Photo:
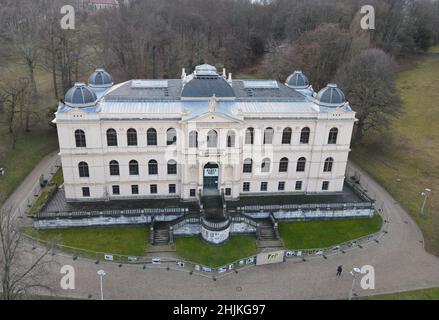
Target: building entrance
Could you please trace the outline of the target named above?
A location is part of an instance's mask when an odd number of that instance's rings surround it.
[[[209,162],[204,166],[203,171],[203,188],[204,194],[210,194],[217,193],[218,191],[219,169],[219,168],[218,164]]]

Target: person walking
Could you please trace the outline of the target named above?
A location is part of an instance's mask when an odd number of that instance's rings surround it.
[[[336,276],[341,276],[343,268],[342,269],[342,265],[339,265],[337,268],[337,272]]]

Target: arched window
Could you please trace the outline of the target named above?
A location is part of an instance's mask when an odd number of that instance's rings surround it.
[[[85,162],[80,162],[78,165],[79,172],[79,176],[82,177],[89,177],[89,168],[87,163]]]
[[[167,172],[169,175],[173,175],[177,174],[177,162],[174,160],[170,160],[169,162],[168,160],[167,167]]]
[[[291,144],[292,130],[292,129],[288,127],[283,130],[282,139],[282,144]]]
[[[269,127],[264,130],[264,136],[263,143],[266,144],[272,144],[273,140],[274,132],[273,128]]]
[[[264,158],[266,159],[263,159],[261,166],[261,172],[269,172],[270,170],[270,162],[271,162],[269,158]]]
[[[235,132],[233,130],[229,130],[227,133],[227,146],[228,148],[235,147]]]
[[[149,128],[147,131],[147,145],[150,146],[156,146],[157,144],[157,131],[153,128]]]
[[[150,160],[148,163],[148,171],[149,175],[157,175],[158,173],[158,164],[156,160]]]
[[[214,130],[210,130],[207,135],[207,147],[210,148],[216,148],[217,146],[217,140],[218,135],[216,131]]]
[[[327,158],[324,163],[324,170],[322,171],[327,172],[332,172],[333,162],[334,162],[333,158],[329,157],[331,158]]]
[[[175,129],[173,128],[169,128],[167,131],[167,145],[175,145],[177,141],[177,134]]]
[[[254,142],[254,129],[251,127],[246,129],[245,138],[245,144],[253,144]]]
[[[338,129],[336,128],[332,128],[331,130],[330,128],[328,140],[328,144],[335,144],[337,143]]]
[[[76,147],[86,147],[86,139],[84,131],[79,129],[75,131],[75,137]]]
[[[303,157],[302,157],[298,159],[297,164],[296,171],[299,172],[303,172],[305,171],[306,163],[306,159]]]
[[[244,160],[243,167],[243,172],[246,173],[251,173],[252,171],[252,159],[248,158]]]
[[[107,146],[117,146],[118,144],[117,137],[117,133],[115,129],[109,128],[106,133],[107,141]]]
[[[139,168],[138,161],[134,160],[131,160],[129,163],[129,174],[132,175],[139,175]]]
[[[135,129],[131,128],[127,130],[127,145],[130,146],[137,146],[137,133]]]
[[[109,162],[110,174],[112,176],[118,176],[120,174],[119,169],[119,163],[115,160],[113,160]]]
[[[189,147],[192,148],[197,148],[198,146],[198,132],[194,130],[189,133]]]
[[[288,170],[288,165],[289,161],[288,158],[285,157],[281,159],[279,163],[279,172],[287,172]]]
[[[310,129],[307,127],[306,127],[301,130],[300,143],[303,144],[307,144],[309,143],[310,133]]]

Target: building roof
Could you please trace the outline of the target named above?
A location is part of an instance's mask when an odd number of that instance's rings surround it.
[[[80,83],[78,82],[70,89],[67,92],[64,99],[64,103],[68,106],[73,107],[89,107],[95,105],[98,99],[94,91],[84,83]]]
[[[104,114],[131,114],[141,118],[146,115],[156,118],[160,115],[169,118],[190,119],[209,112],[209,100],[215,95],[217,102],[217,111],[233,118],[240,119],[244,117],[293,117],[312,114],[332,112],[335,105],[341,112],[351,112],[349,105],[344,100],[344,95],[336,86],[330,85],[319,93],[317,97],[313,97],[313,91],[311,85],[305,89],[293,87],[274,80],[232,80],[230,74],[227,81],[223,70],[223,75],[218,74],[215,67],[206,64],[195,67],[193,74],[187,76],[183,70],[182,79],[169,79],[131,80],[109,87],[95,86],[91,87],[81,84],[79,97],[90,97],[84,103],[82,111],[87,113]],[[98,70],[90,77],[93,84],[108,83],[111,76],[103,70]],[[70,90],[66,96],[66,103],[59,106],[58,113],[68,113],[71,109],[71,99],[67,99],[74,94]],[[295,72],[295,84],[304,84],[307,80],[303,74]]]
[[[338,106],[344,104],[346,101],[344,93],[340,90],[336,84],[328,84],[327,87],[326,87],[319,91],[317,95],[317,99],[319,103],[319,104],[330,107],[331,106]]]
[[[286,80],[285,84],[293,88],[299,88],[303,89],[309,87],[310,84],[308,79],[306,75],[301,71],[295,71],[294,73],[289,76]]]
[[[111,87],[113,84],[113,80],[110,74],[100,67],[99,69],[96,69],[94,73],[90,76],[88,82],[89,86],[94,87],[101,87],[99,88],[107,87]]]

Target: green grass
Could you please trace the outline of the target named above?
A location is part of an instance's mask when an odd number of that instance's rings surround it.
[[[375,215],[370,219],[338,220],[291,222],[279,223],[280,234],[287,249],[305,249],[324,248],[334,246],[341,243],[371,234],[379,231],[383,222],[379,215]]]
[[[145,226],[135,226],[131,227],[109,227],[87,228],[79,228],[48,230],[38,230],[32,229],[29,233],[33,236],[46,241],[52,241],[53,238],[59,244],[71,247],[99,252],[135,256],[144,256],[149,240],[149,229]]]
[[[5,175],[0,178],[0,203],[10,196],[13,192],[38,163],[45,156],[58,148],[57,136],[55,130],[51,129],[43,130],[36,130],[29,133],[24,133],[20,134],[17,140],[15,149],[11,149],[10,144],[10,136],[5,131],[0,129],[0,167],[5,167]]]
[[[351,159],[367,172],[385,188],[408,212],[415,220],[422,230],[425,240],[426,250],[439,257],[439,191],[437,187],[439,183],[439,109],[438,105],[439,97],[439,55],[431,55],[419,59],[416,67],[402,72],[398,76],[397,84],[403,103],[403,115],[394,121],[389,129],[382,134],[371,132],[367,134],[364,144],[354,146],[351,155]],[[426,206],[426,215],[421,217],[420,212],[423,199],[420,193],[426,188],[433,189]]]
[[[211,245],[207,244],[200,239],[195,237],[179,238],[175,239],[176,253],[180,258],[215,268],[231,263],[242,258],[245,258],[256,253],[256,239],[252,236],[232,236],[225,244],[219,245]]]
[[[47,186],[46,186],[40,194],[37,199],[29,210],[28,213],[30,215],[35,215],[38,211],[40,207],[46,200],[52,191],[63,183],[63,179],[62,168],[58,168],[58,169]]]
[[[439,300],[439,288],[432,288],[430,289],[425,289],[410,291],[396,293],[390,294],[376,295],[364,297],[361,297],[362,300]]]
[[[51,183],[58,185],[56,186],[61,186],[63,183],[64,182],[62,169],[60,166],[52,178],[51,181]]]
[[[44,202],[52,191],[52,190],[57,187],[53,185],[50,186],[45,187],[38,197],[37,199],[32,206],[28,211],[29,216],[30,215],[36,215],[40,207]]]

